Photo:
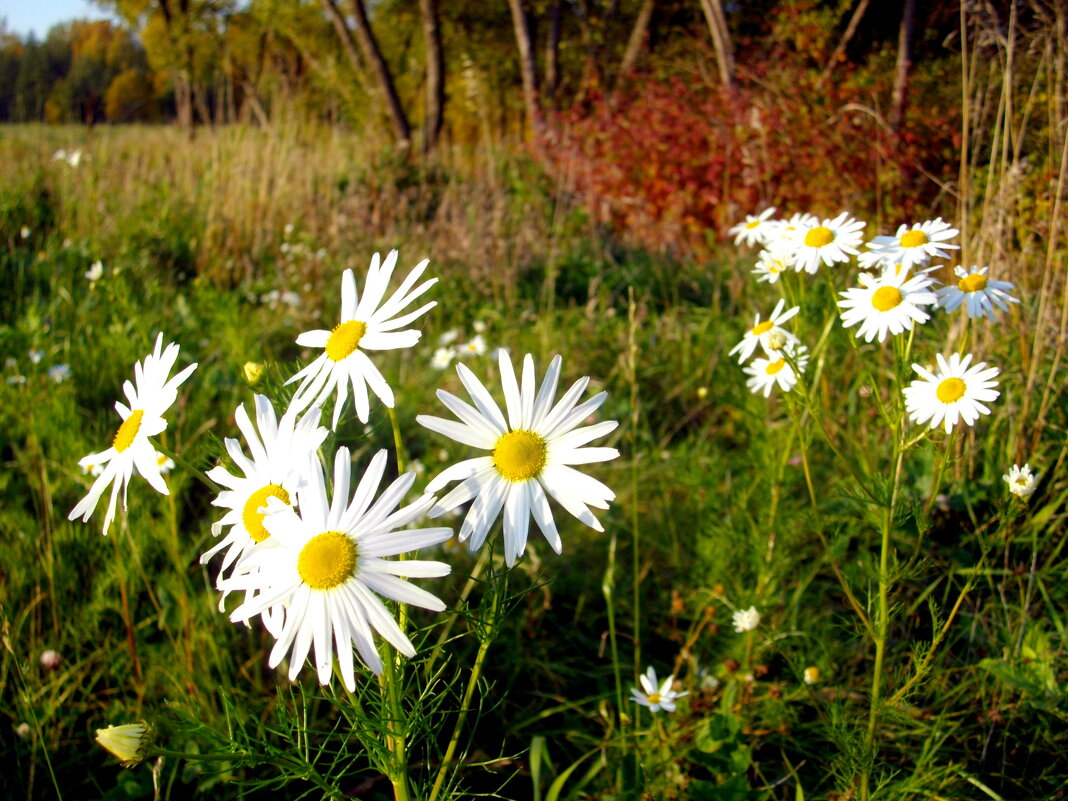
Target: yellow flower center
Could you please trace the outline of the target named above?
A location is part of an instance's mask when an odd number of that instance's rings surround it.
[[[302,580],[312,589],[328,590],[338,586],[351,577],[356,572],[357,554],[357,547],[349,537],[339,531],[328,531],[314,537],[305,544],[298,557],[297,569]]]
[[[139,430],[143,416],[143,410],[136,409],[123,421],[113,439],[113,446],[116,451],[121,453],[127,449],[133,442]]]
[[[970,293],[984,290],[987,285],[987,280],[985,276],[979,273],[975,273],[969,275],[964,278],[959,280],[958,285],[959,289],[964,292]]]
[[[943,403],[947,404],[952,403],[960,399],[964,395],[966,388],[965,382],[961,378],[952,377],[943,380],[938,386],[936,390],[936,397]]]
[[[782,370],[786,364],[785,359],[780,359],[774,362],[769,362],[766,367],[766,375],[772,375],[776,374]]]
[[[251,538],[257,543],[261,542],[270,536],[263,523],[265,514],[258,509],[266,506],[268,498],[273,497],[279,498],[285,504],[290,504],[290,497],[287,491],[279,485],[269,484],[252,493],[242,509],[242,521]]]
[[[929,241],[925,233],[919,229],[914,229],[907,232],[901,237],[900,242],[901,247],[906,248],[913,248],[921,246],[925,244]]]
[[[1020,486],[1027,486],[1028,481],[1025,477],[1021,476],[1015,480],[1015,483]]]
[[[661,702],[661,697],[660,693],[653,693],[647,696],[649,702],[653,704],[657,704]]]
[[[334,328],[325,347],[326,354],[331,360],[338,362],[349,356],[358,346],[360,341],[367,331],[366,323],[355,320],[351,320],[340,324]]]
[[[519,430],[506,433],[497,442],[492,453],[493,463],[499,473],[508,480],[513,482],[526,481],[538,475],[545,466],[547,457],[547,447],[544,439],[530,431]]]
[[[873,293],[872,300],[872,304],[875,309],[882,312],[888,311],[900,305],[903,299],[902,293],[895,287],[888,286],[879,288]]]
[[[771,330],[774,326],[773,321],[769,319],[754,326],[751,330],[751,334],[755,336],[759,336]]]
[[[805,235],[803,242],[805,246],[817,248],[823,247],[834,241],[835,237],[834,233],[828,228],[824,226],[819,226],[809,230]]]
[[[749,230],[755,229],[760,226],[761,222],[760,220],[755,220],[746,224],[745,228]]]

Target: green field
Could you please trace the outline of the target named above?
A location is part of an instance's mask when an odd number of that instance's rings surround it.
[[[973,165],[958,203],[944,197],[914,221],[941,216],[963,232],[934,275],[954,287],[953,265],[987,265],[1019,301],[992,321],[936,310],[910,333],[868,343],[842,324],[836,301],[857,282],[857,260],[760,284],[752,273],[758,251],[711,235],[703,249],[657,248],[609,226],[518,143],[446,148],[416,164],[351,131],[285,123],[271,128],[221,127],[189,139],[174,127],[6,127],[0,131],[0,632],[0,795],[6,798],[353,798],[676,799],[1062,799],[1068,775],[1065,612],[1066,314],[1063,134],[1050,133],[1050,160],[1026,174],[1023,159]],[[291,683],[286,663],[267,666],[274,638],[258,620],[236,625],[219,611],[218,558],[202,566],[219,512],[205,471],[235,466],[222,440],[240,437],[234,411],[263,393],[282,411],[296,386],[283,383],[319,353],[294,341],[303,332],[338,325],[342,270],[352,268],[360,292],[373,253],[400,250],[391,290],[425,257],[434,307],[409,325],[422,333],[416,346],[369,353],[395,394],[394,416],[372,392],[366,425],[349,404],[318,452],[329,474],[338,446],[351,450],[353,485],[380,449],[389,451],[385,487],[401,466],[418,472],[407,504],[442,470],[479,452],[417,424],[417,415],[451,417],[434,390],[469,398],[454,368],[433,363],[443,338],[472,350],[458,357],[502,404],[496,348],[534,356],[539,383],[554,354],[563,357],[558,396],[584,375],[591,379],[581,398],[609,393],[594,419],[620,423],[592,445],[618,449],[620,457],[578,467],[615,491],[598,533],[551,501],[563,548],[557,556],[532,521],[524,555],[507,567],[500,519],[477,554],[452,539],[418,555],[451,565],[451,575],[414,581],[444,601],[442,613],[394,604],[417,655],[404,660],[379,636],[382,680],[357,659],[355,693],[337,675],[321,686],[312,659]],[[175,371],[196,362],[153,442],[178,458],[161,495],[136,473],[107,537],[101,535],[106,496],[86,524],[67,517],[94,480],[77,462],[109,447],[121,421],[112,408],[159,334],[182,347]],[[922,366],[961,352],[1000,370],[991,412],[948,433],[909,421],[902,393]],[[785,327],[810,349],[807,368],[791,392],[752,393],[731,348],[783,297],[801,310]],[[96,729],[140,721],[152,727],[139,764],[126,770],[94,743]],[[682,694],[674,711],[651,712],[629,698],[650,665]],[[780,208],[867,220],[864,242],[911,222],[874,208]],[[1001,476],[1026,461],[1039,476],[1035,494],[1021,500]],[[738,633],[732,615],[755,607],[757,626]],[[84,153],[77,167],[52,157],[57,148]],[[430,524],[459,530],[463,516],[447,514]]]

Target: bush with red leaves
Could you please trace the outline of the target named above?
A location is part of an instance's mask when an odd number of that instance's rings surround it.
[[[803,210],[830,216],[844,209],[872,220],[879,211],[893,225],[929,214],[940,193],[940,181],[951,176],[957,165],[945,155],[954,151],[956,120],[910,114],[895,133],[873,109],[872,96],[887,96],[886,88],[870,81],[829,81],[822,83],[814,71],[779,67],[776,80],[764,74],[731,91],[707,85],[695,77],[649,78],[610,98],[596,94],[550,119],[536,152],[565,190],[579,194],[596,220],[613,225],[625,239],[649,248],[679,254],[702,253],[736,221],[767,206],[777,205],[780,214]]]

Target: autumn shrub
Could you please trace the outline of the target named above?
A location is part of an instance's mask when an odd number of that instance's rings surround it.
[[[889,94],[883,80],[856,69],[827,81],[815,70],[795,69],[772,59],[732,90],[708,84],[693,74],[643,78],[617,94],[590,96],[551,119],[536,151],[563,186],[581,197],[597,220],[610,223],[642,246],[684,254],[700,252],[745,213],[770,205],[832,215],[844,208],[869,209],[897,223],[936,206],[945,179],[952,175],[955,131],[958,123],[953,114],[908,113],[896,131],[890,127],[874,101]]]

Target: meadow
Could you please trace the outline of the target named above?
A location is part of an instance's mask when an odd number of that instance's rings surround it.
[[[939,215],[962,232],[934,275],[954,287],[953,266],[986,265],[1018,301],[991,320],[938,310],[909,333],[867,343],[843,324],[837,302],[861,272],[855,262],[756,281],[757,250],[712,231],[701,249],[656,248],[613,229],[523,146],[498,140],[448,148],[418,165],[353,132],[291,122],[264,129],[229,126],[188,139],[172,127],[8,127],[0,133],[0,346],[4,379],[0,384],[0,736],[4,798],[259,798],[770,799],[1062,799],[1068,770],[1064,532],[1066,442],[1064,156],[1054,132],[1040,179],[989,125],[982,164],[964,162],[961,194],[942,197],[918,219],[895,219],[880,208],[780,208],[868,221],[863,241]],[[434,476],[477,450],[419,425],[419,415],[449,416],[435,389],[468,397],[454,365],[465,364],[501,403],[499,349],[534,356],[539,383],[554,354],[562,357],[560,392],[589,375],[582,399],[608,392],[593,420],[620,422],[594,443],[620,455],[579,468],[615,491],[597,532],[551,501],[563,548],[558,556],[532,523],[525,552],[509,565],[498,520],[477,554],[452,539],[418,554],[450,565],[451,574],[416,581],[444,602],[442,613],[391,603],[415,648],[407,660],[376,636],[384,666],[381,680],[357,659],[354,691],[345,691],[342,670],[321,684],[314,665],[268,667],[273,637],[258,620],[236,625],[219,608],[219,560],[200,562],[214,543],[211,468],[236,469],[223,439],[240,437],[235,411],[262,393],[281,411],[295,394],[287,380],[318,354],[295,339],[340,319],[342,271],[351,267],[361,292],[372,254],[400,251],[393,287],[424,257],[435,306],[410,325],[422,333],[416,345],[372,354],[397,399],[391,414],[373,394],[366,424],[348,405],[318,451],[329,475],[337,447],[349,448],[354,485],[379,450],[387,450],[386,482],[414,469],[411,504]],[[159,335],[181,347],[175,372],[196,361],[154,442],[174,461],[162,495],[136,476],[107,536],[100,536],[105,499],[85,524],[67,517],[94,481],[78,460],[108,447],[119,423],[112,407]],[[921,367],[956,352],[997,367],[999,396],[975,422],[946,431],[910,421],[901,395]],[[732,348],[782,300],[801,309],[784,327],[807,346],[807,368],[791,356],[792,390],[752,391]],[[93,741],[98,729],[145,720],[151,732],[125,768]],[[1039,475],[1034,494],[1020,498],[1002,476],[1025,462]],[[631,692],[649,667],[675,684]],[[432,523],[460,530],[464,507]],[[77,166],[52,155],[81,150]]]

